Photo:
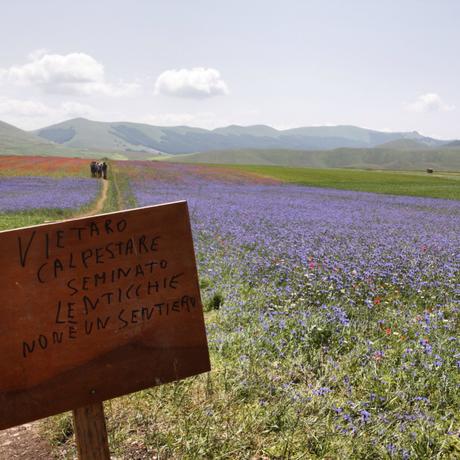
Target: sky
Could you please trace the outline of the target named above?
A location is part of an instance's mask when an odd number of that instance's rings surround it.
[[[161,125],[187,125],[211,129],[232,124],[244,125],[265,124],[281,129],[309,126],[346,124],[387,131],[418,131],[425,135],[446,139],[460,138],[460,0],[234,0],[230,1],[210,0],[78,0],[16,0],[2,2],[0,10],[0,119],[23,129],[36,129],[71,118],[80,117],[103,121],[130,121]]]

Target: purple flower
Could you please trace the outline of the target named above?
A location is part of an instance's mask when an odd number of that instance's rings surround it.
[[[362,410],[359,412],[361,417],[361,421],[364,423],[368,423],[369,422],[371,418],[371,414],[367,411],[366,410]]]
[[[96,198],[100,188],[100,181],[84,178],[75,177],[57,178],[48,177],[18,176],[16,177],[0,177],[0,212],[12,212],[29,210],[34,209],[77,209],[89,203]]]
[[[328,387],[321,387],[319,388],[312,391],[314,392],[312,392],[314,395],[323,396],[331,392],[331,389]]]

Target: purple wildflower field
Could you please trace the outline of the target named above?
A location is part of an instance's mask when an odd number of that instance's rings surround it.
[[[155,179],[131,177],[131,190],[139,206],[186,199],[189,204],[203,297],[207,316],[208,337],[213,361],[213,390],[204,405],[195,407],[194,429],[206,431],[210,451],[199,452],[245,459],[256,453],[274,458],[460,458],[460,358],[459,333],[460,291],[460,201],[396,196],[245,181],[213,180],[198,173],[184,174],[179,164],[155,172]],[[172,429],[177,436],[192,428],[176,418]],[[180,453],[194,456],[193,450]],[[227,436],[220,431],[225,425]]]
[[[9,212],[26,211],[40,209],[77,209],[88,204],[95,199],[99,192],[100,184],[96,181],[87,178],[73,177],[58,178],[33,176],[16,176],[12,177],[0,177],[0,212]]]

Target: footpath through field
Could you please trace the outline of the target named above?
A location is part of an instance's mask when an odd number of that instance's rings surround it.
[[[39,427],[40,422],[38,421],[20,426],[11,428],[7,430],[0,431],[0,460],[14,460],[18,459],[25,460],[49,460],[53,458],[52,449],[48,442],[41,437]],[[103,179],[102,184],[100,197],[92,208],[84,213],[78,214],[74,217],[85,217],[97,214],[103,210],[108,194],[109,181]]]
[[[102,212],[103,209],[108,195],[108,189],[109,183],[107,180],[103,180],[102,183],[101,193],[100,196],[94,206],[89,210],[74,217],[86,217],[94,215]]]

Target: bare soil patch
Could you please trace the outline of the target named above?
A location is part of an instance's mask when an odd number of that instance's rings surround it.
[[[0,431],[0,460],[14,460],[18,459],[31,460],[49,460],[54,458],[51,447],[48,442],[43,439],[39,433],[39,422],[33,422],[6,430]]]

